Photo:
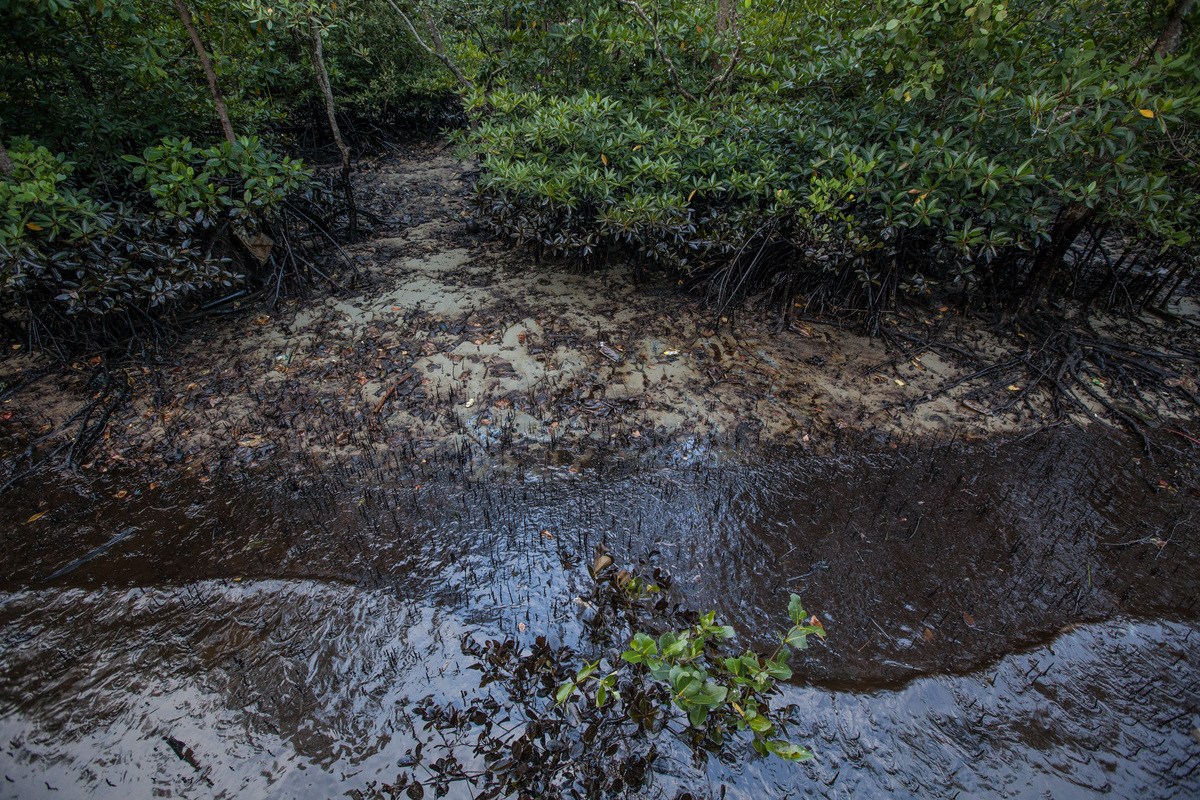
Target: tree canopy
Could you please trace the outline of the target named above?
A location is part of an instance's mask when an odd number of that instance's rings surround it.
[[[292,157],[301,145],[337,141],[353,237],[352,153],[341,128],[349,118],[397,109],[414,97],[459,96],[472,124],[455,135],[484,168],[474,197],[479,215],[499,232],[568,259],[595,265],[616,259],[677,269],[703,280],[722,302],[764,289],[777,298],[803,297],[805,307],[879,313],[903,294],[950,288],[1020,313],[1063,293],[1094,297],[1099,286],[1121,282],[1128,308],[1161,302],[1196,276],[1200,81],[1195,0],[1078,0],[1051,4],[1022,0],[879,0],[865,3],[591,0],[490,4],[475,0],[238,0],[0,0],[0,293],[9,330],[34,331],[46,310],[59,323],[153,308],[255,271],[216,240],[276,233],[289,198],[313,191],[310,170]],[[1090,242],[1090,257],[1067,254]]]

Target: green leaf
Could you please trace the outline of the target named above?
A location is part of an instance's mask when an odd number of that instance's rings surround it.
[[[786,760],[798,762],[811,759],[814,756],[811,752],[804,748],[786,741],[770,741],[765,744],[767,750],[777,756]]]
[[[761,715],[756,714],[752,717],[747,714],[747,723],[752,730],[759,733],[765,733],[773,729],[774,726],[769,719]]]
[[[807,616],[802,605],[801,599],[797,594],[793,593],[789,597],[788,613],[790,618],[795,625],[800,625],[802,620]]]
[[[574,681],[569,681],[560,686],[555,695],[557,704],[565,703],[573,694],[577,688]]]

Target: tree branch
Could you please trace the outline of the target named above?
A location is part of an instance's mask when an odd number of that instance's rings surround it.
[[[424,41],[408,16],[393,0],[385,0],[403,20],[406,24],[418,45],[428,53],[441,61],[454,75],[459,82],[469,91],[473,91],[475,87],[474,83],[465,75],[454,61],[448,56],[436,26],[427,14],[423,14],[424,21],[436,46],[436,50]]]
[[[632,8],[649,29],[653,37],[660,59],[665,65],[677,91],[689,101],[694,101],[698,98],[683,87],[679,75],[673,62],[665,50],[662,44],[656,28],[637,0],[618,0],[621,4]]]
[[[218,84],[216,74],[192,19],[190,12],[184,0],[173,0],[174,6],[184,26],[187,30],[204,71],[225,138],[230,144],[236,144],[236,138],[221,91]]]
[[[666,67],[676,89],[686,100],[695,101],[700,96],[706,95],[727,82],[731,77],[735,67],[741,56],[742,41],[736,28],[726,20],[726,30],[732,30],[738,44],[723,72],[713,77],[697,96],[683,87],[682,82],[674,63],[663,46],[655,26],[637,0],[618,0],[621,4],[630,7],[649,29],[653,37],[656,49],[661,60]]]

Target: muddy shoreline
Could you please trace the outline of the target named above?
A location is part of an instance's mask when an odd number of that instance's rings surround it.
[[[180,341],[160,351],[151,363],[81,360],[65,369],[46,365],[18,349],[1,362],[0,449],[16,475],[46,453],[67,449],[84,434],[75,417],[102,392],[116,390],[129,401],[100,407],[112,416],[82,467],[101,470],[134,463],[153,470],[185,462],[215,472],[269,460],[314,457],[338,460],[396,452],[426,456],[473,449],[478,457],[549,455],[559,448],[649,450],[672,442],[702,439],[714,445],[795,445],[821,453],[847,429],[890,439],[1019,436],[1049,425],[1087,427],[1096,423],[1080,410],[1054,408],[1044,394],[1022,395],[1024,381],[996,376],[967,380],[981,366],[1020,353],[986,331],[979,320],[948,306],[899,310],[884,321],[891,337],[867,338],[834,324],[795,320],[781,331],[758,310],[735,309],[721,316],[665,276],[638,278],[628,269],[573,273],[477,232],[465,200],[475,173],[436,142],[363,163],[358,179],[365,206],[381,220],[375,238],[354,246],[330,265],[346,289],[264,308],[230,303],[215,316],[189,325]],[[1195,410],[1172,395],[1141,394],[1156,419],[1195,437]],[[1101,333],[1133,341],[1185,334],[1143,321],[1095,320]],[[1180,387],[1195,387],[1196,364],[1179,355]],[[1082,393],[1089,414],[1104,416],[1107,410]],[[29,459],[18,458],[26,442],[44,438]],[[1129,390],[1094,380],[1088,392]],[[1200,308],[1187,299],[1177,312],[1193,316]],[[938,347],[918,346],[937,337]]]

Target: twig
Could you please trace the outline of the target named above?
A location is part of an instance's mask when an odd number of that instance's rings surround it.
[[[415,377],[416,373],[410,372],[394,383],[378,402],[374,409],[373,414],[378,415],[388,400],[392,397],[399,387],[411,379]]]

